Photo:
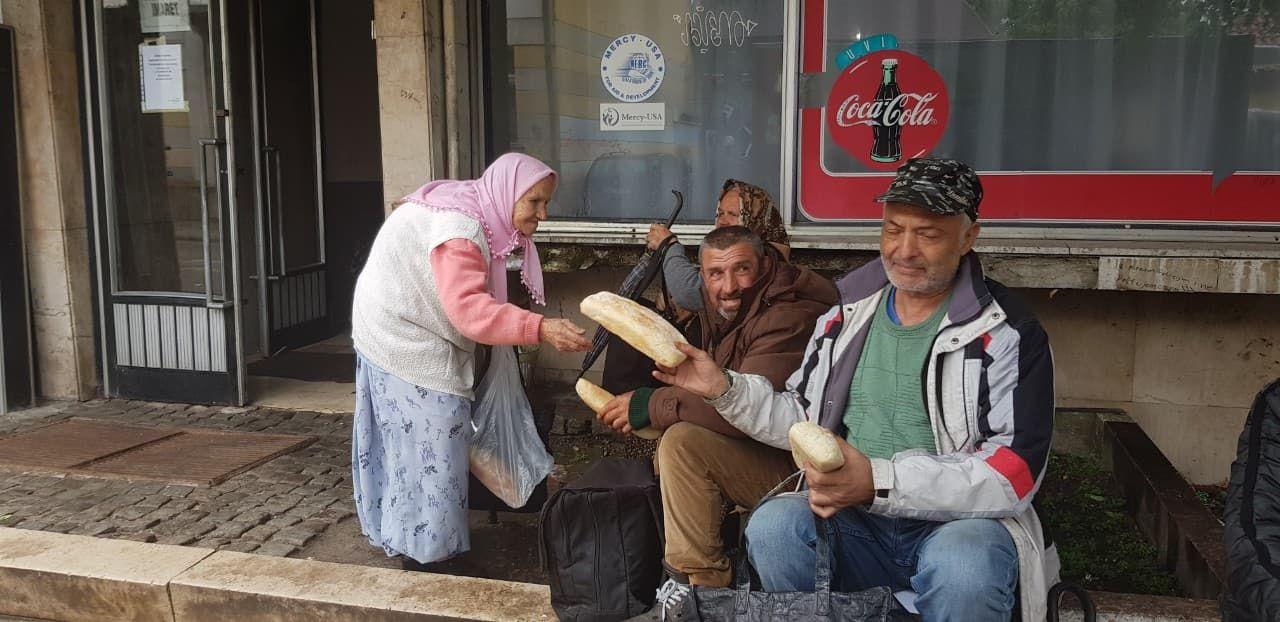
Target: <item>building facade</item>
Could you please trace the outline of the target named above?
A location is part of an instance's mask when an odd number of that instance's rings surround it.
[[[835,274],[875,258],[878,208],[872,200],[905,158],[928,152],[966,159],[982,172],[986,190],[980,251],[990,274],[1020,291],[1043,319],[1055,348],[1060,406],[1125,408],[1192,481],[1223,481],[1252,395],[1280,371],[1280,29],[1268,13],[1192,3],[1061,3],[1051,12],[1040,2],[748,0],[630,2],[619,0],[294,0],[0,0],[0,18],[17,33],[24,218],[40,395],[62,399],[114,396],[233,403],[253,401],[245,373],[249,362],[345,331],[353,278],[389,203],[434,177],[475,175],[493,157],[511,149],[539,156],[560,171],[562,182],[539,241],[548,271],[549,313],[576,318],[581,296],[618,285],[650,222],[666,220],[674,188],[688,201],[675,231],[691,243],[710,227],[718,188],[726,177],[751,181],[778,197],[798,261]],[[574,376],[580,359],[543,350],[537,368],[549,382]]]

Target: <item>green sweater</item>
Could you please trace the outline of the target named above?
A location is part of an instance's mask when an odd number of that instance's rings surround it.
[[[883,295],[872,321],[863,350],[850,387],[850,397],[843,420],[847,430],[846,441],[869,457],[888,459],[900,452],[916,448],[935,454],[935,441],[923,398],[921,374],[939,327],[948,307],[945,301],[925,322],[909,327],[899,326],[891,319],[888,306],[891,297],[888,288]]]

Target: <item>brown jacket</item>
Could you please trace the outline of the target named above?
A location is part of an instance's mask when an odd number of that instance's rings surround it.
[[[708,352],[721,367],[748,374],[757,374],[768,378],[777,390],[783,390],[786,380],[799,366],[816,319],[838,302],[838,293],[831,281],[806,268],[797,267],[783,260],[771,249],[766,255],[761,277],[744,293],[742,311],[731,321],[720,317],[711,301],[707,300],[697,319],[701,327],[701,343],[694,344]],[[746,436],[728,423],[700,397],[675,387],[637,390],[631,401],[629,418],[633,428],[651,426],[657,429],[665,429],[680,421],[691,422],[723,434],[740,438]],[[708,297],[704,287],[704,300]]]

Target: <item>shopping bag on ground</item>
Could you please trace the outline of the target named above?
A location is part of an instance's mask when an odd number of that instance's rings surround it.
[[[687,622],[693,621],[734,620],[749,622],[905,622],[915,619],[900,604],[887,586],[852,592],[832,591],[830,528],[827,520],[815,515],[815,592],[766,592],[752,589],[751,573],[746,552],[748,547],[744,535],[735,575],[735,586],[722,588],[668,584],[657,596],[659,619]],[[755,509],[793,484],[802,472],[798,472],[785,480],[762,498]]]
[[[521,383],[517,359],[511,347],[493,347],[489,366],[476,391],[476,400],[472,415],[473,431],[469,448],[470,472],[497,497],[513,508],[523,507],[538,484],[549,475],[553,461],[537,432],[530,405]]]

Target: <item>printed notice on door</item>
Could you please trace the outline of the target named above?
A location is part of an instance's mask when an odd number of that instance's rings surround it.
[[[188,108],[184,93],[182,58],[182,46],[177,44],[143,45],[139,47],[142,93],[142,113],[170,112],[186,112]]]
[[[139,0],[141,33],[153,33],[190,31],[190,21],[188,0]]]

